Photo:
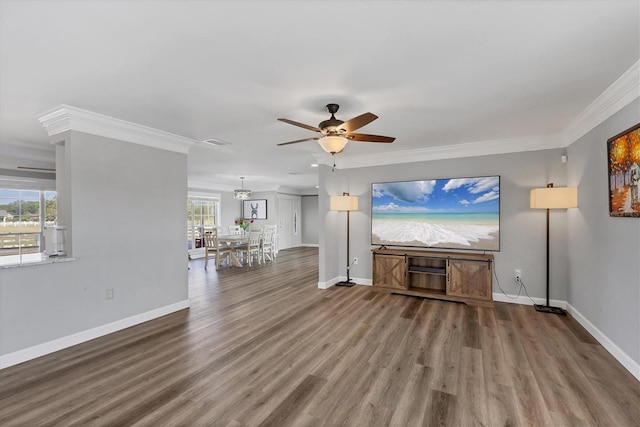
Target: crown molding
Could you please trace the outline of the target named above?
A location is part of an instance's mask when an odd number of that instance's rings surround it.
[[[343,169],[436,160],[502,154],[560,148],[565,148],[593,129],[640,96],[640,61],[637,61],[578,116],[558,134],[554,134],[497,140],[482,141],[393,152],[354,156],[336,157],[336,165],[337,169]],[[319,164],[331,166],[334,162],[329,155],[316,156]]]
[[[640,96],[640,61],[637,61],[621,76],[568,125],[563,130],[561,134],[564,148],[568,146],[580,138]]]
[[[99,114],[67,105],[61,105],[36,116],[38,120],[47,131],[50,137],[71,130],[137,144],[186,154],[192,145],[198,141],[138,124],[137,124]]]
[[[203,179],[198,176],[194,178],[189,175],[187,185],[189,189],[197,189],[207,191],[228,192],[232,192],[239,186],[237,185],[229,184],[221,182],[213,182],[208,179]]]
[[[197,189],[204,191],[231,192],[231,193],[240,186],[236,184],[228,184],[222,181],[216,181],[209,179],[202,179],[197,176],[194,177],[188,176],[188,189],[193,190]],[[263,192],[278,191],[278,186],[274,184],[261,184],[259,183],[255,185],[250,185],[248,189],[253,193],[251,194]]]
[[[539,135],[541,136],[482,141],[435,147],[365,155],[353,157],[336,158],[336,168],[344,169],[374,166],[378,166],[436,160],[502,154],[560,148],[561,140],[558,135]],[[320,163],[330,166],[332,161],[329,157],[324,157]]]

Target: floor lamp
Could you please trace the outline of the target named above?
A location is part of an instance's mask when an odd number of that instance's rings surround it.
[[[534,305],[535,309],[540,312],[559,314],[566,314],[565,309],[550,306],[549,297],[549,284],[550,280],[549,267],[550,260],[549,253],[549,229],[550,209],[564,209],[577,207],[577,187],[553,187],[553,183],[549,183],[546,188],[542,188],[532,189],[530,195],[530,207],[533,209],[546,209],[546,305]]]
[[[351,196],[346,192],[341,196],[330,196],[330,210],[335,211],[347,211],[347,280],[336,283],[336,286],[346,286],[350,287],[356,284],[350,280],[350,259],[349,248],[350,244],[349,237],[350,211],[356,211],[358,208],[358,198],[355,196]]]

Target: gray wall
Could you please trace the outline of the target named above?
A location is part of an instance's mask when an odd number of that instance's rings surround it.
[[[222,226],[224,231],[227,232],[226,227],[234,224],[235,219],[239,218],[241,214],[242,205],[240,200],[234,199],[233,192],[220,191],[221,199],[221,216],[219,225]]]
[[[568,252],[570,259],[568,301],[595,326],[636,362],[640,364],[640,218],[609,218],[606,140],[638,123],[640,116],[640,99],[635,101],[570,146],[568,150],[569,183],[579,187],[579,209],[570,211]]]
[[[287,198],[293,200],[299,204],[302,198],[302,204],[298,212],[299,216],[298,219],[301,226],[301,231],[298,236],[290,236],[294,247],[299,245],[298,240],[301,240],[302,244],[318,244],[317,196],[302,196],[295,194],[282,193],[275,191],[252,192],[251,200],[259,199],[263,199],[267,201],[267,220],[255,220],[252,228],[259,229],[266,225],[275,225],[279,227],[280,223],[279,218],[279,202],[281,198]],[[222,214],[222,220],[221,224],[223,228],[234,223],[234,220],[242,215],[242,201],[233,199],[233,193],[229,192],[221,192]],[[278,229],[279,239],[283,239],[284,230]],[[305,199],[309,199],[308,203],[305,204]],[[280,249],[284,248],[279,244]]]
[[[277,192],[273,191],[268,191],[264,192],[253,192],[251,199],[263,199],[267,200],[267,220],[254,220],[254,228],[259,229],[265,225],[278,225],[277,217],[278,218]]]
[[[302,229],[302,245],[318,245],[319,242],[318,237],[318,195],[312,195],[304,196],[301,197]]]
[[[184,249],[186,236],[187,155],[142,146],[72,131],[66,135],[67,171],[70,181],[72,227],[73,261],[39,266],[26,266],[1,270],[0,305],[0,354],[10,353],[183,301],[188,300],[187,261]],[[106,301],[106,291],[109,287],[114,289],[114,299]]]
[[[352,267],[351,276],[360,279],[371,280],[370,209],[370,184],[376,182],[500,174],[501,178],[501,251],[495,253],[497,281],[494,278],[494,293],[501,293],[498,282],[508,294],[515,294],[518,288],[513,279],[513,269],[522,269],[524,282],[531,297],[545,298],[545,211],[529,209],[529,193],[532,188],[543,187],[549,181],[558,186],[570,185],[579,187],[579,208],[553,211],[550,218],[551,300],[565,301],[637,364],[640,360],[640,221],[636,218],[611,218],[608,214],[608,196],[606,139],[637,123],[640,116],[640,100],[635,101],[573,144],[568,149],[568,164],[560,162],[563,150],[559,149],[343,170],[332,171],[326,166],[320,170],[322,186],[319,194],[320,240],[320,282],[325,282],[346,274],[346,219],[343,212],[329,212],[329,196],[347,191],[359,197],[359,212],[351,212],[351,236],[350,255],[360,257],[360,264]]]
[[[545,294],[545,241],[546,219],[544,210],[533,210],[529,208],[529,193],[532,188],[543,187],[550,181],[557,186],[566,186],[566,165],[561,162],[562,149],[422,162],[332,171],[326,167],[320,171],[326,180],[320,192],[320,216],[324,222],[322,233],[327,246],[320,254],[324,267],[320,273],[320,281],[326,281],[338,276],[346,276],[346,213],[328,211],[328,197],[346,191],[359,197],[359,211],[351,213],[350,257],[359,257],[360,263],[351,269],[352,277],[370,280],[372,274],[370,200],[371,183],[419,179],[478,176],[501,174],[501,251],[495,253],[496,274],[503,289],[510,294],[517,294],[517,286],[513,279],[513,269],[522,269],[523,279],[531,296],[543,298]],[[551,299],[567,300],[566,221],[566,211],[558,211],[551,214],[552,237],[551,242]],[[493,292],[499,292],[495,279]]]

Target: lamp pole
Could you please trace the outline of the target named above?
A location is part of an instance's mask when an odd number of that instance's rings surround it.
[[[355,285],[355,283],[351,281],[350,276],[350,211],[353,209],[357,209],[357,200],[355,205],[353,205],[352,200],[348,192],[343,192],[342,198],[346,198],[347,202],[344,210],[346,210],[347,218],[347,266],[346,264],[347,272],[347,276],[346,280],[336,283],[336,286],[343,286],[350,287]]]
[[[547,188],[535,189],[531,191],[531,208],[542,209],[546,209],[546,305],[535,304],[534,309],[540,312],[565,315],[566,311],[559,307],[554,307],[550,306],[550,209],[564,209],[577,207],[577,188],[573,187],[559,188],[554,188],[553,183],[548,183]]]
[[[347,278],[346,282],[351,284],[350,273],[350,211],[347,211],[347,265],[346,263],[347,269]]]
[[[546,306],[549,307],[550,305],[550,229],[550,210],[548,207],[546,210]],[[548,183],[547,188],[553,187],[553,183]]]

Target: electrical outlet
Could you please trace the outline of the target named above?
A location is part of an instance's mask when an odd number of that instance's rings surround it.
[[[356,265],[357,265],[359,261],[357,257],[354,257],[353,260],[353,264]]]
[[[515,269],[514,272],[514,277],[516,282],[519,283],[521,282],[522,272],[520,269]]]
[[[113,299],[114,297],[114,289],[112,288],[106,290],[106,299],[109,300]]]

